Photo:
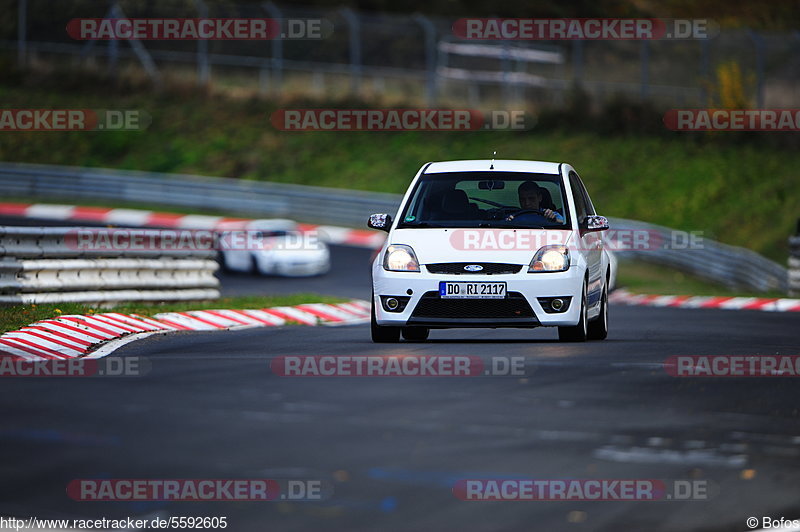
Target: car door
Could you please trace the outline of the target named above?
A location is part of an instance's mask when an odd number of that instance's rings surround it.
[[[602,292],[602,273],[601,269],[602,251],[602,238],[600,232],[584,232],[588,216],[595,214],[593,206],[584,186],[577,173],[571,171],[569,176],[573,199],[576,209],[576,215],[580,232],[580,244],[587,261],[588,271],[587,306],[592,307],[599,303]]]

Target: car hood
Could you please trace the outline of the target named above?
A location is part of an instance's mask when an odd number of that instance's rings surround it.
[[[536,250],[545,245],[566,245],[572,232],[568,230],[514,229],[484,228],[479,229],[437,228],[415,228],[413,229],[397,229],[392,232],[389,239],[389,244],[403,244],[411,246],[421,264],[449,262],[483,262],[529,264]]]

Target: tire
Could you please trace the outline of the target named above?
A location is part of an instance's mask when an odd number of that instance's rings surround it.
[[[421,342],[427,340],[429,335],[430,329],[425,327],[403,327],[402,330],[402,335],[405,340],[412,341],[417,341]]]
[[[558,327],[559,336],[559,340],[563,342],[582,342],[586,341],[588,333],[587,307],[586,302],[586,285],[584,284],[581,300],[580,319],[578,324],[574,326],[570,326]]]
[[[219,251],[217,255],[217,261],[220,265],[220,270],[224,272],[228,273],[232,271],[229,267],[225,258],[225,256],[224,252],[220,251]]]
[[[601,308],[599,316],[593,320],[588,325],[588,339],[593,340],[603,340],[607,338],[608,330],[608,298],[607,287],[604,287],[601,299]]]
[[[395,343],[399,342],[401,329],[400,327],[381,326],[377,324],[374,305],[374,299],[373,297],[371,308],[371,338],[374,343]]]

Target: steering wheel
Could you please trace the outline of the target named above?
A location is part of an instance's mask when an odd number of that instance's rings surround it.
[[[495,208],[490,209],[487,211],[487,218],[490,220],[499,220],[504,219],[509,215],[506,213],[513,212],[519,209],[516,207],[498,204],[497,204]]]
[[[516,218],[518,216],[525,213],[531,213],[539,215],[544,217],[544,212],[540,209],[515,209],[514,211],[506,215],[506,219],[512,216]]]

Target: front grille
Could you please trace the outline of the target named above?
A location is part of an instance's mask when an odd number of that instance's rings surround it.
[[[534,313],[524,296],[517,292],[509,292],[504,299],[442,299],[437,291],[429,291],[423,295],[415,308],[411,318],[460,318],[464,319],[473,318],[486,319],[509,318],[531,318],[535,317]]]
[[[517,273],[522,269],[522,265],[515,264],[497,263],[463,262],[456,263],[437,263],[425,265],[429,273],[438,274],[458,275],[463,274],[482,274],[486,275],[509,274],[513,274]],[[479,271],[468,271],[463,268],[470,265],[477,265],[483,268]]]

